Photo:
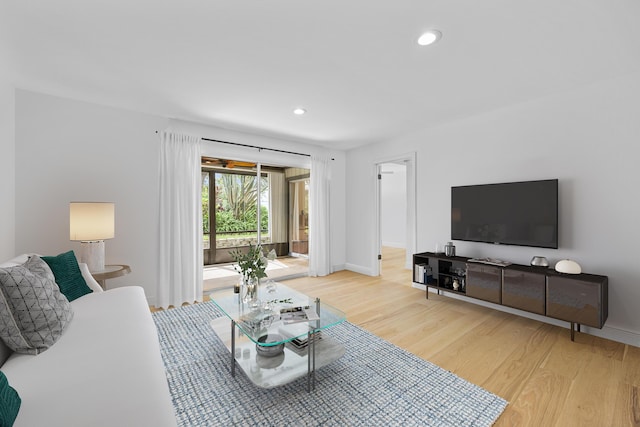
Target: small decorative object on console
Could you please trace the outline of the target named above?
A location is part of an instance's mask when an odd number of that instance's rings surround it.
[[[445,255],[448,256],[455,256],[455,247],[452,242],[448,242],[445,246]]]
[[[500,259],[486,258],[472,258],[468,260],[470,262],[479,263],[497,266],[501,267],[505,267],[511,265],[512,263],[508,261],[498,260]]]
[[[550,265],[549,264],[546,258],[542,256],[534,256],[531,260],[530,265],[533,266],[543,267],[547,267]]]
[[[576,262],[568,259],[564,259],[555,264],[555,269],[557,272],[569,274],[580,274],[582,270],[580,265]]]

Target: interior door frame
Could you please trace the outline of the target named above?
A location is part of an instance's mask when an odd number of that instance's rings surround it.
[[[372,258],[373,261],[372,276],[379,276],[381,271],[381,261],[379,258],[382,252],[381,213],[382,204],[381,195],[381,181],[379,178],[381,170],[382,164],[389,163],[404,163],[406,167],[406,218],[407,222],[405,247],[406,249],[405,268],[412,269],[412,255],[417,252],[417,214],[416,191],[416,166],[417,152],[411,152],[402,155],[379,159],[375,161],[374,166],[375,191],[374,206],[375,217],[373,234],[374,240]]]

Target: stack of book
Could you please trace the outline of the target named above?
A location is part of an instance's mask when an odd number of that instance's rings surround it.
[[[296,325],[284,325],[279,328],[279,333],[286,338],[295,338],[288,343],[296,349],[301,349],[305,348],[308,344],[308,336],[309,326],[303,323]],[[315,339],[322,339],[322,336],[321,332],[316,332]]]
[[[429,265],[425,264],[414,264],[414,282],[422,284],[430,284],[434,282],[433,276],[432,269]]]

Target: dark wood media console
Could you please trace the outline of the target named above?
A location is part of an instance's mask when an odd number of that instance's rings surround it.
[[[584,273],[575,275],[559,273],[550,268],[512,264],[503,267],[483,263],[471,262],[469,258],[426,252],[413,255],[413,282],[427,286],[426,299],[429,295],[429,288],[436,288],[438,294],[443,291],[478,299],[568,322],[571,330],[571,341],[575,339],[575,331],[580,332],[580,326],[585,325],[601,329],[608,317],[608,277]]]

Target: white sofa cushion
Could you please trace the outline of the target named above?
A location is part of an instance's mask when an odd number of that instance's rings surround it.
[[[36,356],[13,353],[1,368],[22,399],[22,405],[14,426],[93,426],[176,426],[176,421],[160,352],[157,331],[147,304],[143,289],[139,287],[125,287],[85,295],[72,302],[74,317],[63,336],[49,350]]]
[[[0,268],[15,266],[23,264],[28,260],[29,256],[34,254],[21,254],[12,259],[0,263]]]
[[[78,263],[81,272],[84,279],[86,283],[93,292],[104,292],[103,288],[99,284],[93,277],[90,272],[87,264],[83,263]]]

